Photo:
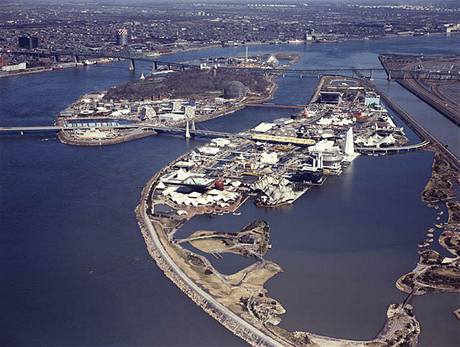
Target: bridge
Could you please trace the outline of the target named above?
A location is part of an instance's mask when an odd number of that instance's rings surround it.
[[[184,134],[186,129],[181,127],[174,127],[162,126],[157,124],[141,123],[122,124],[92,125],[88,123],[82,123],[77,126],[61,126],[57,125],[29,126],[0,127],[0,134],[15,134],[52,132],[54,133],[65,130],[79,130],[102,129],[108,130],[121,129],[130,129],[153,130],[159,133],[180,134]],[[221,137],[230,138],[234,137],[247,138],[247,135],[235,133],[223,132],[201,129],[189,129],[189,133],[192,135],[207,137]]]
[[[248,103],[244,106],[251,107],[270,108],[290,109],[297,109],[295,110],[303,109],[307,106],[305,105],[294,105],[284,104],[266,103]]]
[[[277,136],[264,134],[244,132],[240,133],[235,133],[209,130],[205,129],[192,129],[180,127],[164,126],[156,124],[141,123],[125,124],[110,124],[102,126],[89,125],[88,123],[79,123],[78,126],[60,126],[56,125],[48,126],[27,126],[5,127],[0,127],[0,134],[15,134],[52,132],[56,133],[60,131],[100,129],[110,130],[117,129],[129,129],[152,130],[158,133],[162,133],[176,135],[185,135],[186,137],[195,136],[215,138],[237,138],[257,141],[298,145],[299,146],[309,146],[315,144],[314,140],[285,136]]]
[[[391,98],[372,82],[365,78],[361,78],[362,83],[374,89],[377,94],[379,94],[383,101],[405,121],[405,122],[423,141],[422,143],[428,141],[431,145],[444,154],[453,167],[460,170],[460,162],[459,158],[442,143],[438,139],[432,135],[423,127],[410,115],[397,104]]]
[[[387,154],[396,153],[409,152],[413,151],[418,150],[430,144],[430,140],[425,140],[425,141],[415,144],[403,146],[385,147],[374,148],[364,147],[356,147],[355,150],[360,153],[363,154]]]
[[[154,132],[175,135],[182,135],[186,134],[187,128],[179,127],[171,127],[154,124],[137,123],[135,124],[123,124],[99,126],[89,125],[85,122],[76,126],[29,126],[7,127],[0,127],[0,134],[15,133],[31,133],[36,132],[40,133],[45,132],[58,132],[64,130],[79,130],[102,129],[110,130],[117,129],[129,129],[154,130]],[[315,142],[314,140],[285,136],[278,136],[265,134],[242,132],[244,133],[234,133],[201,129],[188,129],[190,136],[195,136],[215,138],[238,138],[256,141],[287,144],[291,144],[299,146],[312,146]],[[418,150],[430,144],[430,140],[426,140],[416,144],[404,146],[375,148],[361,147],[356,147],[355,150],[360,153],[369,155],[376,154],[387,154],[409,152]]]
[[[289,76],[297,76],[301,77],[308,76],[314,76],[318,77],[322,74],[329,74],[347,72],[351,72],[352,74],[365,75],[372,80],[373,72],[386,72],[389,79],[451,79],[460,80],[460,72],[443,70],[434,71],[409,69],[397,69],[385,70],[382,66],[374,67],[367,67],[359,68],[355,67],[303,69],[279,68],[244,68],[228,66],[219,66],[219,69],[238,69],[254,71],[266,74],[279,74],[284,77]],[[160,60],[156,57],[141,53],[129,50],[117,51],[106,51],[85,49],[75,50],[44,51],[32,50],[19,50],[15,51],[9,50],[0,50],[0,53],[15,55],[24,55],[46,57],[52,57],[58,62],[60,56],[71,56],[77,64],[82,57],[91,58],[109,58],[127,60],[129,70],[135,70],[136,66],[135,61],[145,61],[153,64],[153,70],[157,70],[162,66],[172,69],[182,70],[189,69],[200,69],[199,65],[195,64],[165,61]]]

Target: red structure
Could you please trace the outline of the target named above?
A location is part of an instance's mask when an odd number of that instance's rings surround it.
[[[7,60],[5,56],[0,55],[0,67],[6,66],[7,64]]]

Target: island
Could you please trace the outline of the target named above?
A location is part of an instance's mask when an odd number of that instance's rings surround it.
[[[213,138],[210,143],[198,147],[176,159],[152,177],[142,191],[140,203],[136,209],[137,219],[149,252],[157,264],[172,281],[198,305],[232,332],[254,346],[415,346],[421,329],[408,302],[389,304],[385,326],[374,339],[367,341],[353,341],[322,336],[306,331],[289,331],[280,327],[281,317],[285,310],[280,302],[270,296],[264,284],[283,270],[281,266],[265,258],[270,249],[268,224],[263,221],[255,221],[237,233],[219,230],[198,230],[186,237],[176,238],[177,231],[194,216],[231,213],[236,214],[241,205],[251,199],[262,208],[274,208],[293,203],[307,192],[311,186],[323,184],[329,175],[339,176],[359,155],[358,150],[366,154],[381,155],[403,150],[408,142],[403,129],[396,126],[377,93],[362,79],[339,76],[324,76],[319,82],[317,89],[306,108],[294,117],[262,123],[252,129],[224,138]],[[200,252],[219,258],[221,254],[229,252],[254,259],[255,263],[235,273],[227,275],[221,273]]]
[[[299,55],[283,53],[246,57],[234,57],[206,60],[199,65],[181,66],[170,65],[155,70],[148,76],[141,75],[139,80],[126,83],[100,92],[84,95],[59,114],[56,124],[62,128],[58,136],[61,142],[74,145],[97,146],[115,144],[156,134],[165,128],[180,128],[188,124],[192,131],[197,123],[231,113],[248,105],[262,103],[271,99],[276,89],[275,79],[283,70],[297,61]]]

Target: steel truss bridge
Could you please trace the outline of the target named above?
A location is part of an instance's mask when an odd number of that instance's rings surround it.
[[[460,71],[447,71],[439,70],[435,71],[427,70],[405,69],[392,69],[387,71],[381,66],[375,67],[344,67],[338,68],[304,69],[278,68],[269,69],[265,68],[237,68],[243,70],[254,71],[266,74],[278,74],[284,77],[290,76],[305,77],[313,76],[318,77],[322,74],[330,74],[348,72],[362,76],[372,78],[374,72],[386,72],[389,79],[451,79],[460,80]],[[76,49],[74,50],[40,51],[28,51],[22,50],[12,51],[0,50],[0,53],[15,55],[24,55],[42,57],[52,57],[57,62],[61,56],[68,56],[73,57],[75,63],[79,62],[84,58],[108,58],[124,60],[128,60],[128,68],[135,71],[137,61],[151,62],[153,71],[166,66],[169,70],[174,69],[182,70],[191,69],[200,69],[200,66],[196,64],[166,61],[161,60],[156,57],[141,53],[129,50],[119,51],[104,51],[84,49],[80,50]],[[225,66],[219,66],[218,69],[233,69],[237,67]]]

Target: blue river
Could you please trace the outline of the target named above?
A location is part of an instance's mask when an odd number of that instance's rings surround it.
[[[74,147],[61,144],[51,134],[0,137],[0,254],[1,346],[124,346],[157,345],[180,346],[232,346],[244,344],[200,309],[167,279],[148,255],[134,215],[142,186],[157,171],[179,155],[206,141],[200,138],[186,142],[182,137],[157,136],[108,147]],[[278,299],[287,309],[280,325],[291,330],[305,330],[336,337],[367,339],[376,335],[383,325],[388,304],[402,301],[405,296],[395,288],[394,281],[417,263],[417,245],[435,220],[435,213],[420,201],[420,194],[431,172],[432,154],[427,151],[384,157],[359,157],[341,176],[329,178],[325,185],[311,190],[291,207],[271,210],[256,208],[250,200],[242,207],[240,216],[204,216],[192,219],[179,233],[184,234],[200,229],[236,231],[258,217],[270,223],[272,249],[266,257],[280,264],[285,271],[266,283],[270,295]],[[106,89],[114,85],[138,78],[152,69],[148,63],[139,63],[135,73],[128,72],[126,61],[111,64],[0,79],[0,122],[1,126],[52,124],[56,114],[84,93]],[[249,47],[250,54],[284,51],[300,53],[298,68],[379,67],[378,53],[459,54],[460,37],[433,36],[307,45],[259,45]],[[430,294],[411,300],[421,325],[420,346],[459,346],[458,322],[452,312],[459,307],[458,295]],[[373,77],[399,104],[456,153],[460,153],[458,128],[440,114],[395,83],[386,81],[383,72]],[[231,131],[246,129],[263,121],[290,115],[290,110],[247,108],[227,116],[200,124],[202,128]],[[280,78],[274,103],[306,103],[318,81],[316,77]],[[177,54],[163,58],[173,61],[197,61],[200,57],[244,54],[244,47],[214,48]],[[223,272],[230,273],[250,264],[250,260],[224,255],[224,260],[211,260]],[[412,132],[406,129],[412,142],[417,140]]]

